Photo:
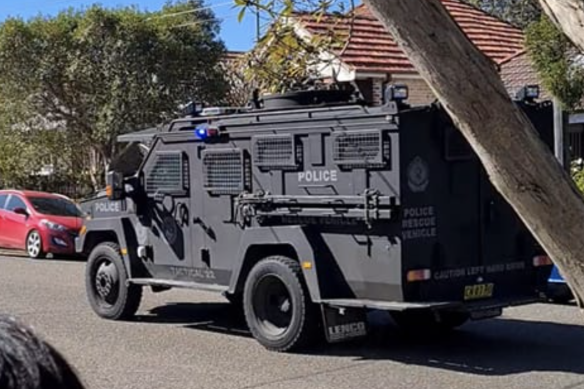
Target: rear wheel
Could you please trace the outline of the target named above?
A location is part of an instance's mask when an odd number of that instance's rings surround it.
[[[246,320],[250,330],[256,340],[266,348],[275,351],[287,351],[305,346],[314,339],[318,328],[318,322],[317,307],[310,301],[299,264],[295,261],[289,258],[281,256],[271,256],[259,262],[251,271],[248,277],[244,288],[243,303]]]
[[[40,259],[45,258],[46,254],[43,250],[43,244],[41,236],[37,230],[31,230],[27,236],[26,241],[26,250],[29,257],[33,259]]]
[[[87,262],[86,273],[86,290],[89,302],[93,310],[101,317],[113,320],[124,320],[133,317],[139,306],[142,295],[142,287],[137,285],[127,283],[128,279],[128,275],[120,253],[119,247],[116,243],[107,242],[99,245],[92,251]]]
[[[574,298],[573,294],[567,284],[557,283],[553,283],[555,284],[550,284],[548,293],[548,297],[553,303],[560,304],[566,304],[573,300]]]
[[[436,312],[429,310],[413,310],[409,311],[391,312],[392,318],[401,330],[408,332],[423,333],[438,333],[450,331],[465,324],[469,319],[468,313],[464,312]]]

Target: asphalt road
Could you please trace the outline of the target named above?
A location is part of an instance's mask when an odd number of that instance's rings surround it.
[[[449,388],[530,388],[584,388],[584,318],[574,306],[535,305],[507,310],[502,318],[469,324],[447,338],[438,340],[406,338],[383,316],[374,317],[377,324],[369,338],[359,343],[319,347],[307,354],[280,354],[266,351],[250,337],[242,320],[219,295],[179,290],[156,294],[147,291],[136,322],[112,322],[97,318],[86,303],[84,285],[84,262],[50,260],[34,261],[17,257],[0,257],[0,311],[20,317],[66,356],[78,371],[89,388],[99,389],[136,388],[316,388]]]

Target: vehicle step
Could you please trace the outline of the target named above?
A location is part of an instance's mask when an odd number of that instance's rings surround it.
[[[355,299],[330,299],[328,300],[322,300],[321,303],[334,307],[359,308],[363,308],[393,311],[401,311],[411,309],[442,308],[460,306],[460,303],[454,302],[435,302],[419,303],[399,302]]]
[[[134,278],[127,281],[130,283],[138,285],[155,286],[159,286],[194,289],[217,292],[224,292],[228,290],[227,286],[199,283],[194,282],[176,281],[162,279],[144,278]]]

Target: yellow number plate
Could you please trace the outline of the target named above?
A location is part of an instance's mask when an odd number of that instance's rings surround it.
[[[464,300],[470,300],[486,298],[490,298],[493,294],[494,284],[490,283],[488,284],[483,284],[471,285],[465,286],[464,295]]]

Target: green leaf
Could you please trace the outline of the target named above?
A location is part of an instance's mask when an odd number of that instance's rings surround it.
[[[244,17],[246,12],[246,8],[242,8],[239,12],[237,18],[239,23],[241,23]]]

